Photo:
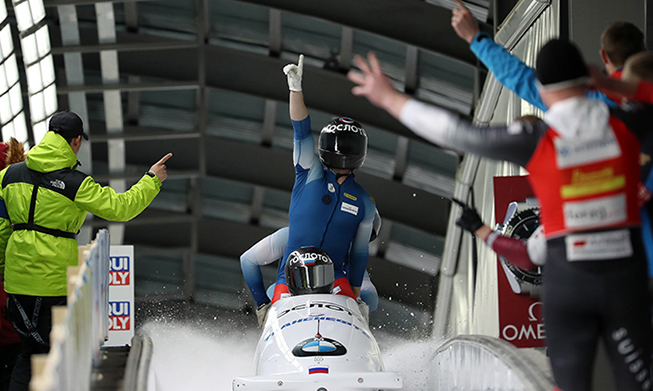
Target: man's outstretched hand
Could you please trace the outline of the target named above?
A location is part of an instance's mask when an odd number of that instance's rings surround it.
[[[353,59],[363,74],[351,70],[347,75],[348,79],[358,85],[351,90],[354,95],[366,97],[371,103],[384,109],[398,118],[404,103],[409,99],[394,88],[389,79],[382,71],[376,55],[371,51],[367,56],[368,62],[358,55]]]
[[[168,153],[160,160],[151,167],[149,171],[155,174],[160,180],[162,182],[167,178],[167,174],[165,162],[174,155],[172,153]]]
[[[457,4],[461,8],[454,8],[452,11],[452,15],[451,24],[458,36],[471,44],[472,40],[480,31],[476,21],[469,9],[465,6],[461,0],[455,0]]]

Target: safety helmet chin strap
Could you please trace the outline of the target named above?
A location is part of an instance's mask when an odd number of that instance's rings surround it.
[[[336,180],[337,180],[342,177],[347,177],[353,174],[353,170],[348,170],[348,172],[344,174],[339,174],[341,173],[336,172],[336,170],[332,168],[328,168],[336,175]]]

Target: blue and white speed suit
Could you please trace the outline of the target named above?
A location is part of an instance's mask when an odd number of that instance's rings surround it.
[[[300,247],[309,246],[319,247],[326,252],[333,261],[336,280],[346,278],[352,287],[361,287],[369,254],[368,246],[375,214],[375,205],[364,189],[354,181],[354,175],[349,175],[342,184],[338,183],[336,174],[322,164],[315,153],[315,148],[311,129],[310,116],[300,121],[292,121],[294,132],[294,161],[296,176],[289,212],[289,225],[288,244],[278,270],[277,284],[285,284],[285,263],[289,254]]]
[[[271,285],[268,289],[266,293],[260,266],[267,265],[281,259],[284,255],[288,239],[288,227],[284,227],[267,236],[253,246],[240,256],[241,267],[246,282],[258,306],[271,301],[273,294],[275,284]],[[375,311],[378,306],[378,294],[375,287],[370,280],[369,274],[366,270],[365,272],[361,288],[361,299],[366,302],[370,311]]]

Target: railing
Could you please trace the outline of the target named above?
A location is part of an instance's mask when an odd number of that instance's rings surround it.
[[[30,389],[34,391],[86,391],[90,390],[92,367],[100,361],[100,348],[108,336],[108,325],[109,303],[108,298],[109,276],[109,232],[101,229],[92,245],[80,247],[79,254],[79,266],[68,268],[68,297],[66,306],[54,307],[52,311],[53,325],[50,341],[51,349],[48,355],[33,356],[32,362],[33,372]]]
[[[149,369],[152,357],[153,349],[153,344],[151,339],[148,335],[139,333],[132,338],[132,346],[127,361],[124,378],[123,391],[147,391],[148,387],[148,381]]]
[[[505,341],[495,338],[477,335],[466,335],[450,339],[437,349],[431,362],[429,391],[452,390],[464,391],[469,390],[538,391],[550,391],[554,385],[550,374],[546,369],[546,358],[543,353],[537,351],[517,348]]]

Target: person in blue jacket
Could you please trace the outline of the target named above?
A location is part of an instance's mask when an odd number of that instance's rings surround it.
[[[376,207],[369,195],[355,180],[353,171],[361,167],[367,154],[367,134],[359,123],[349,117],[340,117],[332,120],[322,128],[318,142],[318,154],[316,155],[309,114],[304,102],[302,89],[303,55],[299,56],[298,64],[288,64],[284,69],[289,85],[289,109],[294,131],[294,146],[293,157],[296,175],[289,212],[288,243],[279,267],[272,303],[289,293],[285,284],[285,262],[289,254],[300,247],[313,246],[320,248],[330,256],[334,264],[335,277],[334,292],[359,299],[369,253],[368,245],[372,230]]]
[[[497,43],[487,34],[480,31],[475,19],[471,13],[460,0],[455,0],[460,8],[454,8],[451,23],[458,36],[470,44],[470,49],[476,56],[494,75],[500,83],[526,101],[541,110],[546,111],[547,107],[538,94],[537,83],[534,69],[528,66]],[[628,57],[645,50],[643,33],[632,23],[624,22],[616,22],[609,26],[602,35],[600,52],[606,71],[613,77],[619,78],[624,64]],[[587,91],[586,95],[591,98],[602,100],[610,106],[618,106],[616,102],[600,91]]]

